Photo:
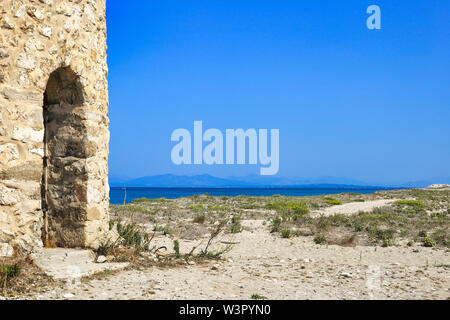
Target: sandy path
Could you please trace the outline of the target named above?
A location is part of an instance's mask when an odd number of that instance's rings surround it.
[[[391,204],[398,199],[382,199],[380,200],[373,200],[362,202],[347,203],[345,204],[332,206],[321,210],[316,210],[311,212],[311,216],[319,216],[321,215],[328,216],[336,214],[344,214],[349,215],[357,213],[360,211],[364,211],[367,212],[371,211],[375,208],[380,207]]]
[[[284,239],[269,233],[268,226],[263,225],[262,220],[247,220],[242,222],[249,229],[238,234],[223,236],[221,240],[238,242],[222,261],[212,261],[205,265],[187,265],[173,269],[161,269],[154,267],[148,269],[123,271],[103,279],[93,279],[73,287],[58,288],[30,295],[34,299],[249,299],[254,293],[272,299],[450,299],[450,270],[438,265],[450,263],[450,253],[442,249],[425,248],[418,245],[411,247],[357,247],[323,246],[314,244],[311,237],[303,237]],[[196,242],[180,241],[182,253],[188,251]],[[171,248],[172,239],[160,237],[157,241]]]

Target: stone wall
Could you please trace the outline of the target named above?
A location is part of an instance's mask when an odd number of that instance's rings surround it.
[[[109,134],[106,47],[105,0],[0,0],[0,254],[9,254],[14,245],[30,251],[40,247],[44,244],[67,247],[96,247],[108,228],[109,187],[107,177],[107,163]]]

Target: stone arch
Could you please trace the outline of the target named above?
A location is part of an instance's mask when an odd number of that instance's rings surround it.
[[[87,128],[84,119],[84,92],[78,76],[74,73],[70,67],[61,67],[50,74],[46,87],[43,100],[44,138],[44,147],[43,170],[41,193],[42,207],[44,215],[44,224],[42,232],[42,237],[45,247],[85,247],[85,224],[86,218],[87,184],[88,177],[86,167]]]

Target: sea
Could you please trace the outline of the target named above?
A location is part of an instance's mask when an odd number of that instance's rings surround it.
[[[214,196],[237,196],[241,195],[254,196],[271,196],[275,195],[292,196],[310,196],[332,194],[347,193],[351,192],[354,193],[369,194],[378,191],[392,190],[392,188],[330,188],[242,188],[180,188],[168,187],[164,188],[152,187],[129,187],[125,188],[121,187],[110,187],[110,204],[120,204],[129,203],[136,199],[141,198],[156,199],[161,198],[172,199],[189,196],[207,194]]]

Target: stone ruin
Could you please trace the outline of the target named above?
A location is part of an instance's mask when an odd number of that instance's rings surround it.
[[[109,136],[105,6],[107,0],[0,0],[0,256],[11,256],[15,247],[31,252],[43,247],[96,248],[108,230],[109,187],[108,182],[108,148]]]

